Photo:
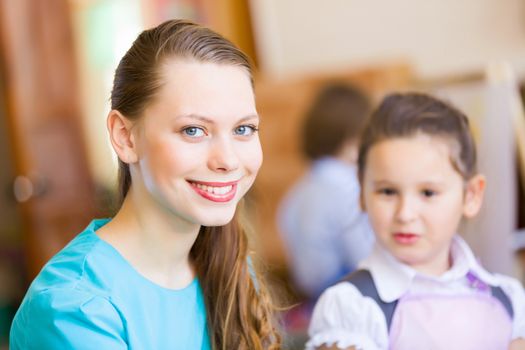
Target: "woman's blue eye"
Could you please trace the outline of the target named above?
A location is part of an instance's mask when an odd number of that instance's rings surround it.
[[[242,125],[237,127],[236,127],[234,131],[235,135],[244,136],[249,136],[253,134],[257,131],[257,128],[255,126],[249,125]]]
[[[201,137],[205,135],[205,133],[203,129],[198,127],[188,127],[182,130],[182,131],[186,136],[193,137]]]

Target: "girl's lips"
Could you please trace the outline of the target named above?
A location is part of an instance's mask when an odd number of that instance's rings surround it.
[[[208,200],[215,202],[228,202],[232,200],[235,196],[237,188],[238,181],[226,182],[202,182],[192,181],[188,180],[188,182],[195,191],[202,197]]]
[[[415,234],[411,233],[394,233],[393,236],[395,241],[401,244],[406,245],[410,245],[415,243],[419,240],[420,236],[420,235]]]

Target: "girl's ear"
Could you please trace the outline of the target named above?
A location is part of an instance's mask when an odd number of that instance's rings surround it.
[[[128,164],[136,162],[138,159],[135,140],[132,130],[133,123],[119,112],[116,110],[111,110],[108,115],[107,120],[107,126],[111,143],[120,160]]]
[[[484,176],[479,173],[469,180],[466,185],[464,201],[463,208],[463,213],[466,218],[472,218],[480,211],[483,200],[486,184],[486,180]]]

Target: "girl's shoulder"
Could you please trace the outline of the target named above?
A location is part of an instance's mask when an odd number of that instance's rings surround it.
[[[513,315],[513,330],[512,339],[522,338],[525,339],[525,290],[521,282],[514,278],[509,276],[498,274],[492,274],[498,285],[503,291],[509,299],[512,305]]]
[[[525,298],[525,292],[523,284],[517,279],[513,277],[506,275],[495,273],[491,274],[494,279],[496,285],[502,288],[504,292],[508,295],[510,299],[518,299]]]
[[[313,349],[324,344],[331,345],[336,344],[342,348],[353,346],[369,349],[382,349],[387,347],[388,341],[388,332],[385,317],[379,306],[372,298],[365,296],[352,284],[348,282],[341,282],[327,289],[320,297],[314,309],[309,329],[310,340],[307,345],[307,349]]]
[[[323,292],[318,301],[314,310],[314,317],[316,312],[320,315],[327,319],[337,320],[344,324],[352,323],[359,315],[368,315],[373,317],[377,316],[379,320],[384,322],[383,314],[375,301],[371,298],[362,294],[362,293],[354,284],[345,281],[328,288]],[[334,311],[340,310],[339,313]]]

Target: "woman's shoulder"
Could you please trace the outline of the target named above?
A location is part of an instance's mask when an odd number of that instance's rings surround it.
[[[123,344],[125,331],[124,324],[119,312],[108,299],[83,290],[72,288],[66,288],[62,286],[39,291],[26,296],[13,321],[10,336],[10,346],[14,349],[37,349],[74,348],[83,349],[89,344],[99,343],[100,345]]]
[[[47,262],[32,283],[28,291],[27,296],[32,296],[44,292],[52,294],[54,290],[60,291],[65,290],[82,290],[83,288],[89,290],[91,285],[96,286],[100,281],[100,274],[106,274],[112,267],[107,262],[101,261],[99,257],[103,257],[106,260],[110,258],[110,255],[103,253],[104,247],[100,240],[95,233],[96,225],[100,225],[102,220],[93,220],[86,229],[79,234],[60,251]],[[99,267],[100,263],[106,265],[106,268]]]
[[[74,345],[76,341],[88,341],[85,336],[97,338],[96,334],[113,333],[115,339],[119,338],[123,330],[123,324],[120,313],[112,302],[108,294],[96,285],[100,279],[92,270],[89,261],[92,255],[100,254],[99,241],[94,233],[93,225],[98,223],[96,219],[83,231],[79,234],[65,247],[52,258],[46,264],[32,283],[23,300],[12,323],[11,334],[13,349],[28,348],[38,343],[42,344],[43,348],[60,348],[59,342],[67,341]]]
[[[96,294],[81,288],[75,288],[75,286],[63,285],[48,289],[28,293],[20,306],[17,316],[25,317],[30,316],[35,319],[42,320],[55,318],[55,315],[77,314],[77,316],[82,315],[88,318],[90,313],[97,313],[103,310],[111,310],[116,312],[116,308],[106,296]]]

